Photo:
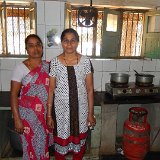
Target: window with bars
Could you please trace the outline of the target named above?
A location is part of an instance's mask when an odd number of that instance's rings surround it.
[[[95,27],[82,27],[78,26],[78,9],[73,8],[71,12],[71,27],[75,29],[78,33],[80,38],[80,42],[77,50],[84,55],[95,57],[101,56],[100,55],[101,47],[102,33],[102,29],[103,15],[103,11],[98,10],[97,26]]]
[[[118,27],[121,28],[119,40],[117,41],[120,41],[119,45],[120,51],[118,52],[114,55],[111,57],[140,57],[141,55],[142,41],[143,34],[144,16],[144,12],[136,11],[126,11],[122,10],[121,13],[122,16],[120,24],[116,23],[117,27],[118,25],[122,25]],[[85,55],[95,57],[102,57],[103,59],[102,50],[102,45],[100,44],[104,43],[106,45],[107,42],[102,42],[103,36],[104,36],[104,32],[103,32],[105,27],[104,24],[104,17],[105,17],[103,9],[99,10],[98,13],[97,26],[95,27],[82,27],[78,26],[78,9],[74,7],[71,11],[71,17],[70,26],[75,29],[78,33],[80,37],[80,45],[79,43],[78,51]],[[106,54],[107,53],[110,48],[107,48]],[[112,36],[112,32],[114,34],[111,30],[111,34],[107,34]],[[110,45],[108,46],[113,46],[118,44],[112,44],[114,45]],[[105,58],[108,56],[106,55],[103,57]],[[109,28],[111,27],[112,29],[112,26],[108,26]]]
[[[127,12],[123,12],[123,17],[122,30],[121,41],[121,45],[120,56],[141,56],[142,37],[143,33],[144,15],[144,13],[129,11],[125,11]]]
[[[25,50],[25,40],[26,36],[32,33],[35,33],[36,31],[36,4],[34,3],[23,2],[21,3],[8,3],[4,1],[0,6],[1,10],[0,11],[0,55],[9,56],[24,56],[27,54]]]

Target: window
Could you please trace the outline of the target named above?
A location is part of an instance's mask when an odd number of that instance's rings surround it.
[[[95,57],[101,56],[100,55],[101,46],[102,34],[102,29],[103,15],[103,11],[99,10],[98,13],[97,26],[95,27],[82,27],[78,26],[78,22],[77,18],[78,14],[78,9],[74,8],[73,7],[71,14],[71,27],[75,29],[78,33],[80,37],[80,43],[78,49],[78,51],[82,53],[84,55]]]
[[[142,37],[143,33],[144,15],[144,13],[130,11],[127,11],[123,12],[123,21],[122,26],[121,43],[120,56],[141,56]]]
[[[78,12],[78,8],[74,6],[71,10],[70,15],[71,13],[70,27],[74,28],[78,33],[80,36],[80,44],[78,48],[78,51],[85,55],[91,56],[94,57],[111,58],[132,57],[141,57],[142,45],[143,30],[144,22],[144,11],[138,11],[128,10],[130,11],[122,10],[111,10],[106,8],[104,9],[99,9],[98,13],[98,17],[97,26],[95,27],[82,27],[78,26],[77,16]]]
[[[24,42],[27,35],[37,32],[35,30],[36,23],[35,25],[36,20],[36,16],[35,11],[36,7],[35,3],[22,2],[20,3],[10,3],[3,2],[0,6],[1,7],[0,16],[0,55],[9,56],[22,56],[26,55],[25,46],[25,42]]]

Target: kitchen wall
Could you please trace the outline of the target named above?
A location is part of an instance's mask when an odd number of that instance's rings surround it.
[[[143,60],[131,59],[92,59],[92,61],[94,69],[94,87],[95,91],[104,91],[105,89],[105,83],[108,83],[110,80],[110,73],[113,72],[122,72],[129,73],[130,75],[130,82],[135,80],[134,72],[133,69],[137,70],[139,72],[144,72],[148,73],[153,74],[155,75],[154,82],[154,84],[159,85],[160,83],[160,60],[156,59],[147,59]],[[37,33],[41,38],[43,40],[44,46],[44,59],[48,60],[49,61],[54,57],[61,53],[62,49],[60,45],[54,46],[49,47],[47,44],[48,42],[47,37],[47,33],[50,29],[55,28],[57,29],[57,35],[61,36],[60,35],[64,28],[64,18],[65,2],[61,1],[49,1],[37,0]],[[0,91],[9,91],[10,89],[10,80],[13,68],[19,63],[25,59],[9,58],[2,58],[1,56],[0,61]]]
[[[155,75],[154,80],[154,84],[159,85],[160,83],[160,60],[156,59],[138,60],[129,60],[123,59],[123,60],[103,59],[104,60],[96,59],[92,59],[92,63],[94,68],[94,90],[97,91],[105,91],[105,83],[108,83],[110,80],[110,73],[113,72],[117,72],[126,73],[130,74],[129,81],[134,83],[135,79],[135,73],[133,69],[137,70],[139,72],[149,73]],[[9,91],[10,89],[10,81],[12,73],[13,68],[19,63],[25,59],[7,58],[0,58],[0,91]],[[46,50],[45,59],[50,60],[61,52],[61,49],[44,49]]]
[[[153,74],[155,75],[154,82],[154,84],[160,85],[160,60],[156,59],[147,59],[143,60],[131,59],[91,59],[93,64],[94,70],[94,87],[95,91],[105,91],[105,83],[108,83],[110,80],[110,73],[113,72],[123,72],[130,74],[130,76],[129,80],[134,82],[135,80],[135,74],[134,69],[138,71],[139,72],[144,72],[148,73]],[[49,47],[47,44],[48,44],[47,36],[47,32],[53,28],[56,28],[58,32],[59,37],[64,28],[64,16],[65,2],[61,1],[51,1],[37,0],[37,33],[41,38],[44,44],[44,56],[43,58],[49,61],[54,57],[61,53],[62,49],[60,45],[54,46]],[[24,60],[23,58],[4,58],[0,57],[0,91],[10,91],[10,81],[12,73],[13,68],[18,64]],[[91,142],[92,147],[96,149],[92,151],[97,154],[97,148],[99,145],[101,143],[96,141],[101,139],[100,138],[95,136],[96,135],[100,135],[101,129],[101,109],[98,105],[97,107],[96,105],[95,114],[97,118],[97,123],[96,128],[92,135],[92,139],[96,140]]]

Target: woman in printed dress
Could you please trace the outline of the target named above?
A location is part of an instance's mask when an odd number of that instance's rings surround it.
[[[53,128],[54,134],[55,152],[55,156],[56,160],[65,160],[65,156],[70,152],[74,153],[73,154],[73,160],[82,160],[85,152],[86,146],[86,140],[87,136],[88,126],[94,126],[96,122],[94,115],[93,100],[93,69],[89,58],[78,53],[77,54],[77,50],[79,39],[78,33],[74,29],[70,28],[63,31],[61,37],[61,41],[63,49],[63,53],[58,56],[51,61],[50,68],[50,74],[49,72],[50,80],[49,91],[48,104],[47,123],[50,128]]]
[[[48,128],[46,122],[46,114],[47,110],[46,106],[48,97],[49,81],[49,65],[46,61],[42,61],[43,52],[43,48],[41,39],[35,34],[30,34],[25,40],[26,49],[28,54],[28,59],[24,60],[21,64],[17,65],[14,69],[11,81],[11,107],[14,119],[15,131],[19,133],[21,137],[23,150],[23,160],[49,160],[49,151],[48,153],[49,141],[51,145],[53,140],[52,132]]]

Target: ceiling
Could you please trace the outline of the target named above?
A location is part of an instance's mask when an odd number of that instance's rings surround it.
[[[160,7],[160,0],[92,0],[92,6],[98,6],[110,8],[128,8],[145,9],[158,9],[159,11]],[[72,4],[73,5],[90,5],[90,0],[66,0],[66,2],[68,2]]]

